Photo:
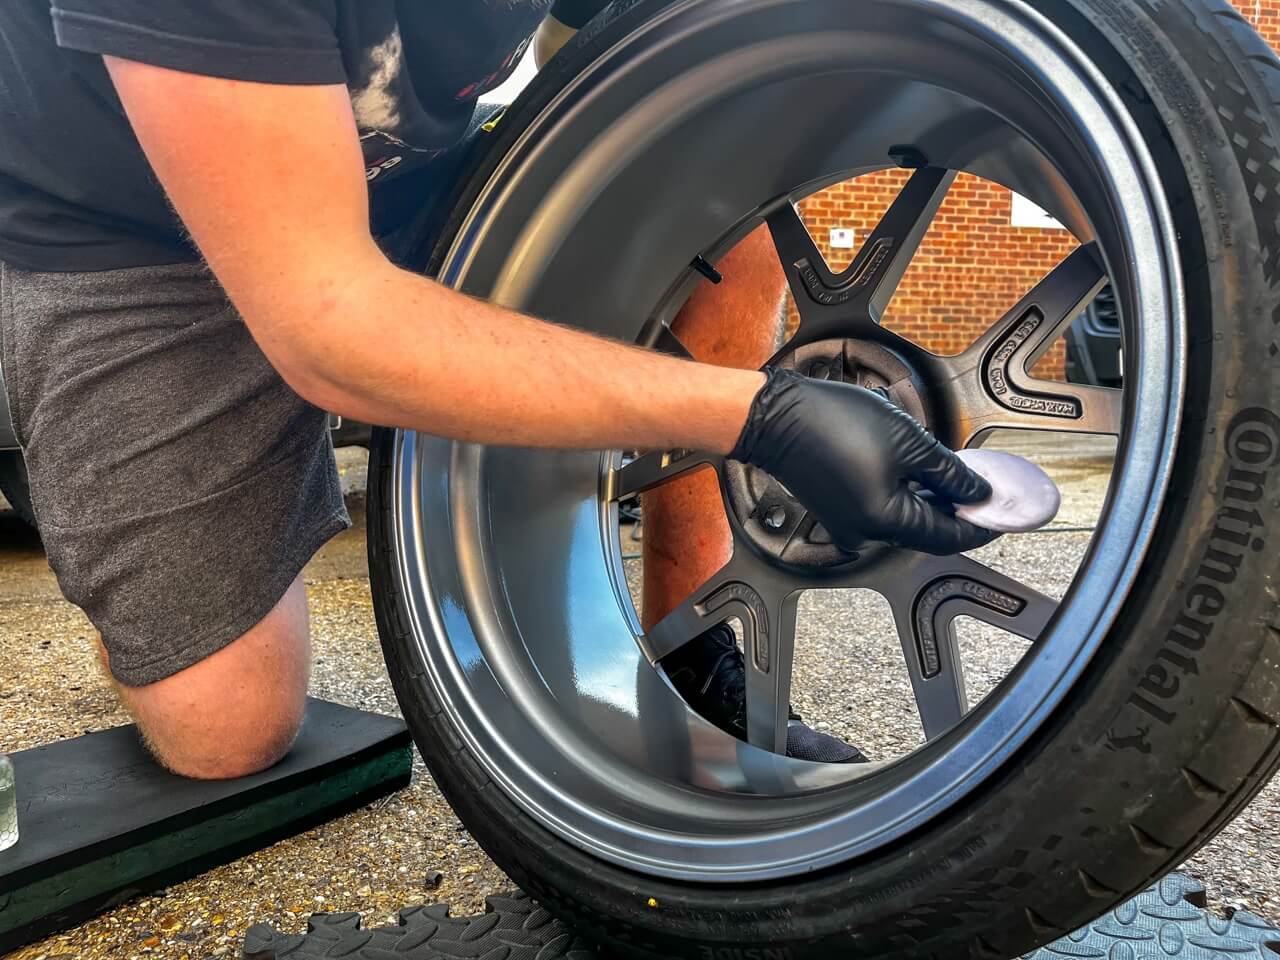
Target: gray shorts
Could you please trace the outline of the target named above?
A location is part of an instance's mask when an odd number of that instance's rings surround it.
[[[116,680],[133,687],[159,681],[211,655],[247,631],[270,611],[319,546],[348,525],[324,413],[300,398],[271,367],[217,283],[202,264],[188,264],[86,273],[33,273],[0,264],[0,354],[13,419],[27,458],[33,503],[49,558],[65,596],[85,611],[102,635]]]

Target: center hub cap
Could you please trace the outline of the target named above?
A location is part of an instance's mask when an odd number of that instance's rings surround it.
[[[859,554],[841,549],[785,486],[761,469],[735,461],[727,461],[725,473],[728,505],[747,537],[765,555],[791,565],[819,567],[839,566],[857,559]],[[879,392],[928,428],[928,417],[917,381],[905,363],[887,348],[866,340],[844,339],[809,343],[781,356],[774,365],[816,379],[849,383]]]

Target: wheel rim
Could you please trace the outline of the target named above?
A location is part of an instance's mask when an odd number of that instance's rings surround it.
[[[930,741],[895,764],[852,768],[799,762],[779,755],[790,650],[776,635],[757,647],[773,668],[749,670],[748,717],[752,745],[733,740],[692,713],[651,662],[709,623],[698,605],[774,623],[794,617],[794,597],[750,548],[750,520],[729,511],[738,542],[731,565],[645,637],[624,588],[616,532],[617,500],[713,457],[656,453],[623,465],[618,455],[489,449],[399,432],[390,463],[396,577],[426,676],[470,751],[498,786],[548,829],[594,855],[642,873],[692,881],[749,881],[800,874],[866,853],[941,814],[985,779],[1033,734],[1078,678],[1120,609],[1150,539],[1170,467],[1183,385],[1183,304],[1171,220],[1151,159],[1104,79],[1063,33],[1024,4],[956,0],[886,0],[850,8],[843,0],[810,0],[804,24],[780,1],[692,0],[674,5],[614,46],[546,107],[494,172],[453,244],[442,280],[501,303],[624,338],[678,349],[665,326],[698,277],[688,264],[700,253],[712,260],[762,220],[770,225],[801,309],[804,343],[848,337],[856,313],[856,341],[887,346],[923,378],[932,428],[959,447],[997,425],[1117,430],[1121,435],[1110,499],[1085,562],[1061,606],[967,558],[934,558],[875,548],[854,578],[891,595]],[[959,359],[934,358],[873,323],[951,175],[962,168],[1028,194],[1090,242]],[[788,199],[878,166],[902,143],[929,158],[844,277],[822,270]],[[1108,278],[1116,294],[1125,334],[1125,397],[1028,381],[1025,364]],[[946,692],[921,689],[947,672],[946,630],[960,613],[1039,639],[1009,679],[958,723]],[[749,163],[731,146],[748,122],[782,129],[800,151],[763,143]],[[882,100],[837,135],[822,117],[844,116],[872,89]],[[847,565],[806,573],[811,585],[849,584]],[[633,225],[632,240],[610,244],[619,222]],[[686,176],[669,176],[676,156]]]

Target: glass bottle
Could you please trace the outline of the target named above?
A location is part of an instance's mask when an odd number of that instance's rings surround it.
[[[0,754],[0,852],[17,844],[19,838],[18,829],[15,780],[13,765],[7,756]]]

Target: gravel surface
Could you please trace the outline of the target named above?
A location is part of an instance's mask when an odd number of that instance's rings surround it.
[[[12,953],[8,960],[67,958],[160,958],[182,960],[239,956],[239,942],[248,926],[263,920],[290,932],[302,932],[311,912],[358,911],[372,923],[393,922],[400,906],[439,898],[463,913],[483,912],[485,896],[511,888],[510,882],[479,850],[416,760],[414,784],[394,797],[149,897],[136,900],[65,933]],[[0,751],[17,750],[127,722],[99,668],[90,643],[91,627],[78,610],[61,600],[36,538],[6,513],[0,516],[0,679]],[[316,645],[313,695],[364,709],[399,714],[377,642],[364,551],[363,452],[340,451],[349,508],[356,526],[327,544],[305,571]]]
[[[127,904],[85,924],[10,955],[10,960],[44,960],[55,957],[195,959],[238,955],[238,942],[249,925],[264,920],[298,933],[312,911],[359,911],[372,923],[390,922],[399,906],[430,900],[448,900],[457,912],[480,912],[485,896],[510,885],[459,824],[419,763],[412,786],[388,800],[149,897]],[[8,514],[0,514],[0,749],[9,752],[125,722],[92,652],[89,625],[79,612],[61,599],[36,537]],[[876,758],[898,756],[921,742],[918,721],[886,604],[870,593],[812,592],[801,603],[795,703],[807,719],[857,743]],[[355,528],[332,540],[306,570],[316,645],[315,695],[388,714],[398,712],[376,641],[364,554],[363,513],[364,462],[357,450],[340,452]],[[998,445],[1035,456],[1064,488],[1064,509],[1049,532],[999,541],[978,554],[980,559],[1057,597],[1065,590],[1086,547],[1105,492],[1109,454],[1106,444],[1081,442],[1067,447],[1022,440]],[[1236,822],[1184,868],[1207,886],[1214,906],[1248,908],[1280,925],[1280,781],[1263,792]],[[984,695],[1003,678],[1026,650],[1026,642],[984,625],[966,621],[960,631],[972,701]],[[629,579],[637,580],[640,564],[628,561]],[[626,540],[627,553],[639,552],[639,542]]]

